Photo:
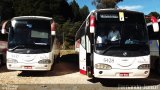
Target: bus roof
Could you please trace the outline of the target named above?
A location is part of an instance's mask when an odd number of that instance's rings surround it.
[[[15,20],[28,19],[37,19],[42,20],[40,19],[45,20],[51,20],[53,19],[49,17],[39,16],[17,16],[19,17],[15,17],[11,19],[13,20],[17,19]]]
[[[106,11],[121,12],[127,12],[138,13],[136,14],[140,13],[138,14],[143,14],[145,13],[141,12],[131,10],[121,9],[110,8],[108,9],[100,9],[92,10],[88,15],[86,19],[88,19],[90,16],[91,15],[94,13]]]
[[[115,12],[113,11],[117,12],[115,11],[120,11],[127,12],[125,11],[129,12],[138,13],[144,14],[142,12],[130,10],[124,9],[120,9],[110,8],[108,9],[97,9],[90,12],[91,13],[101,12],[106,11],[112,11]]]
[[[84,21],[82,24],[86,21],[85,20],[87,20],[90,16],[91,15],[94,13],[106,11],[111,11],[115,12],[113,11],[117,12],[116,11],[129,12],[137,13],[144,14],[142,12],[134,11],[123,9],[117,9],[113,8],[109,8],[107,9],[99,9],[93,10],[89,13],[87,17]],[[79,26],[82,27],[82,26],[83,25]]]

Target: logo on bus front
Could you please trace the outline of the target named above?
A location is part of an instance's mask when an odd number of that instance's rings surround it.
[[[114,63],[114,59],[112,58],[104,58],[104,62],[109,63]]]
[[[127,56],[127,52],[123,52],[123,56]]]
[[[27,50],[27,54],[28,54],[32,51],[29,50]]]

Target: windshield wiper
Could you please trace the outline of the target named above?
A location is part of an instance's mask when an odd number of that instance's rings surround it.
[[[26,46],[24,45],[18,45],[16,46],[13,48],[8,50],[10,51],[13,51],[17,49],[18,48],[24,48]]]
[[[110,46],[106,49],[104,51],[102,54],[104,54],[110,49],[114,47],[119,47],[121,45],[112,45],[114,46]]]
[[[146,41],[142,41],[133,39],[130,39],[126,40],[125,44],[144,44],[145,42]]]
[[[33,43],[36,45],[47,45],[47,43]]]

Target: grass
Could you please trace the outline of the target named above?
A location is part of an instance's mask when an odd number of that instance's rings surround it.
[[[60,56],[71,54],[76,54],[76,51],[74,50],[60,50]]]

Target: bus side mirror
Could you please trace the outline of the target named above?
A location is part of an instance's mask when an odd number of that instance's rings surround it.
[[[159,27],[158,20],[155,18],[157,17],[151,16],[151,19],[153,27],[153,31],[155,32],[159,32]]]
[[[80,39],[76,40],[74,41],[76,41],[75,44],[75,51],[78,52],[79,52],[80,44]]]
[[[56,35],[56,23],[53,21],[51,24],[51,35],[54,36]]]
[[[10,29],[10,23],[12,22],[8,21],[5,21],[2,25],[1,33],[4,34],[8,33],[9,27]]]
[[[1,32],[2,34],[6,34],[6,29],[3,29],[2,27]]]
[[[2,34],[6,34],[6,25],[8,21],[5,21],[2,25],[1,32]]]

